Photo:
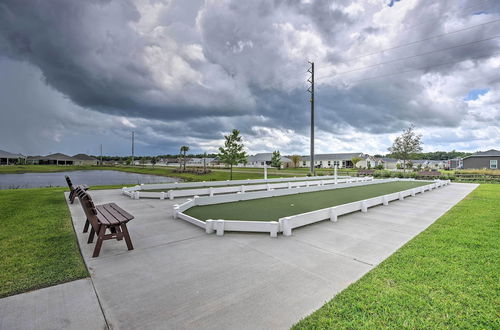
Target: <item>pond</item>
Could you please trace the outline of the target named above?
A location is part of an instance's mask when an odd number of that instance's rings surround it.
[[[43,173],[2,174],[0,174],[0,189],[32,188],[45,187],[67,187],[64,175],[68,175],[74,184],[86,184],[90,186],[103,185],[134,185],[144,183],[167,183],[179,181],[179,179],[167,177],[108,170],[89,170],[85,171],[71,171],[65,172]]]

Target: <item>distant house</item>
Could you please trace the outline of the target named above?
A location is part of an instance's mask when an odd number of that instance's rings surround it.
[[[445,161],[437,160],[410,160],[407,162],[411,162],[413,168],[416,169],[427,169],[436,170],[445,168]]]
[[[194,167],[198,167],[209,166],[211,165],[215,158],[207,157],[205,158],[202,157],[198,158],[186,158],[186,166]]]
[[[373,157],[362,153],[358,152],[356,153],[347,153],[325,154],[316,154],[314,161],[314,168],[334,168],[334,166],[338,166],[338,168],[354,168],[352,161],[353,158],[362,158],[355,166],[359,168],[368,167],[375,167],[377,163]],[[300,167],[310,167],[310,156],[303,156],[299,164]]]
[[[247,164],[241,164],[237,166],[256,167],[264,167],[264,165],[271,166],[271,162],[273,153],[258,153],[258,154],[251,156],[249,156],[247,160]],[[281,157],[281,164],[282,162],[281,168],[290,167],[292,163],[292,160],[286,157],[282,156]]]
[[[32,164],[39,165],[74,165],[76,160],[76,159],[67,155],[60,153],[54,153],[56,154],[52,154],[45,156],[31,156],[27,157],[27,162]]]
[[[381,159],[380,157],[381,165],[383,165],[384,169],[390,169],[388,170],[396,169],[398,168],[398,164],[400,164],[400,162],[398,159],[386,157],[382,157]]]
[[[74,165],[96,165],[100,162],[97,159],[85,154],[81,154],[83,153],[75,155],[71,158],[75,158]]]
[[[461,158],[456,158],[454,159],[450,159],[445,161],[445,169],[450,170],[458,169],[462,169],[463,167],[463,159]]]
[[[0,150],[0,165],[6,165],[18,163],[21,160],[25,160],[26,158],[24,155],[11,153],[3,150]]]
[[[490,169],[498,169],[500,161],[500,151],[493,149],[487,151],[481,152],[477,152],[469,156],[463,158],[463,169],[481,169],[485,168]]]

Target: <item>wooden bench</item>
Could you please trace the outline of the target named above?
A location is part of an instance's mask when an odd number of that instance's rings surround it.
[[[80,202],[87,218],[87,220],[84,228],[84,232],[88,231],[88,226],[90,223],[91,228],[88,240],[88,244],[92,243],[95,235],[97,235],[97,240],[92,257],[98,257],[104,240],[115,239],[120,240],[125,239],[128,250],[133,250],[132,242],[126,225],[130,220],[134,219],[134,217],[114,203],[110,203],[99,205],[94,204],[91,197],[87,192],[78,187],[76,191],[79,197]],[[110,233],[105,233],[108,229]]]
[[[72,205],[77,195],[76,194],[76,188],[79,188],[83,190],[83,191],[87,191],[89,188],[87,185],[83,184],[76,186],[73,185],[71,179],[66,174],[65,178],[67,183],[70,190],[69,199]]]

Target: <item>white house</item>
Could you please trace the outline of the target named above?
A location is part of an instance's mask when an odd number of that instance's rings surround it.
[[[264,167],[264,165],[271,166],[272,153],[258,153],[258,154],[251,156],[249,156],[247,160],[247,164],[240,164],[237,166],[254,167]],[[292,163],[291,159],[287,158],[288,157],[281,156],[281,164],[282,162],[281,168],[290,167]]]
[[[353,168],[352,158],[360,158],[363,159],[356,164],[358,168],[368,167],[368,163],[370,164],[370,168],[376,166],[376,160],[372,157],[362,153],[358,152],[356,153],[347,153],[325,154],[315,154],[315,168],[334,168],[334,166],[338,166],[338,168]],[[303,156],[299,165],[301,167],[310,167],[310,156]]]

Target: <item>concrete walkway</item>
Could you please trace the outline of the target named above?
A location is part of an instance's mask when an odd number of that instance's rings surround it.
[[[70,207],[79,242],[107,322],[112,329],[285,329],[317,309],[339,292],[358,279],[431,224],[476,187],[472,184],[452,184],[446,187],[382,206],[369,209],[368,213],[355,213],[340,217],[337,223],[326,221],[294,230],[292,237],[270,238],[267,234],[227,233],[223,237],[208,235],[201,229],[181,220],[173,220],[172,206],[184,200],[179,198],[174,201],[146,199],[134,200],[124,196],[117,190],[91,191],[95,203],[115,202],[137,217],[128,226],[136,250],[127,251],[124,241],[105,241],[99,258],[91,258],[94,244],[86,245],[87,234],[81,234],[85,218],[78,201]],[[76,298],[62,297],[58,306],[71,306]],[[0,316],[4,300],[29,294],[25,294],[0,300]],[[81,328],[95,329],[99,327],[89,326]],[[37,324],[43,324],[43,317]]]
[[[6,298],[0,299],[0,329],[10,330],[51,329],[106,329],[107,327],[90,279],[87,278],[17,295],[11,296]]]

